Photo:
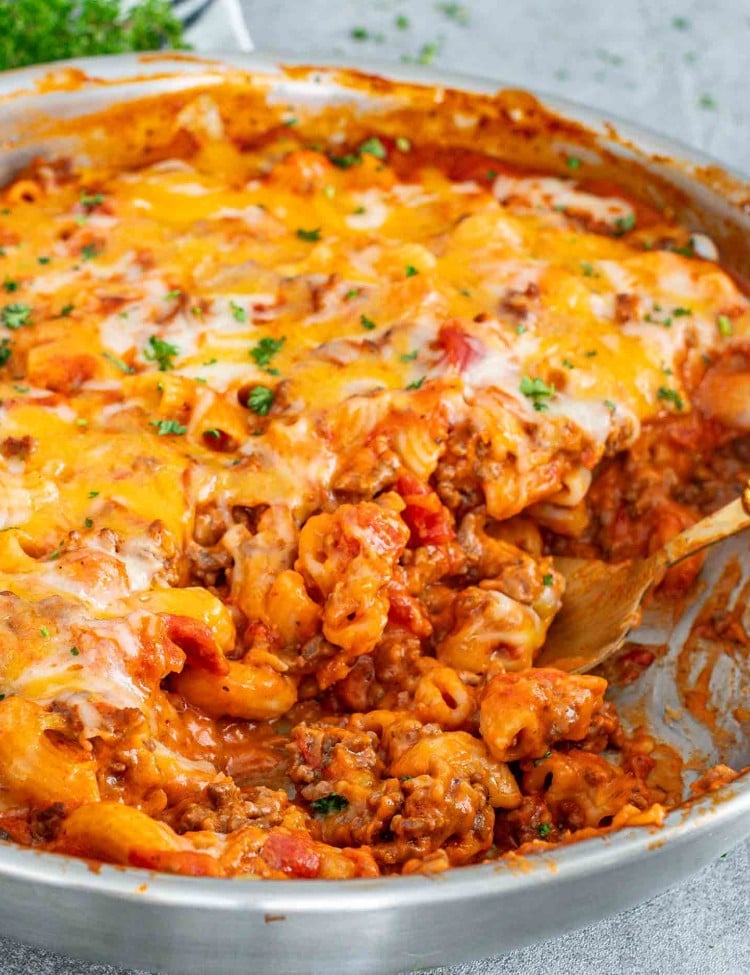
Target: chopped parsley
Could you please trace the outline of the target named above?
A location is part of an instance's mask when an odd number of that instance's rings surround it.
[[[424,376],[418,379],[411,382],[407,385],[406,390],[417,390],[421,388],[425,380]]]
[[[692,309],[685,307],[676,307],[672,309],[672,316],[677,317],[682,317],[692,315]]]
[[[96,248],[96,245],[92,244],[86,244],[81,249],[81,255],[84,260],[90,260],[98,256],[102,252]]]
[[[359,153],[348,153],[342,156],[334,155],[330,155],[330,161],[339,168],[346,169],[358,164],[361,160]]]
[[[417,63],[426,66],[432,64],[432,63],[439,52],[441,45],[440,41],[431,42],[423,44],[417,57]],[[453,7],[458,5],[449,5]]]
[[[354,288],[349,290],[345,293],[344,298],[348,300],[356,297],[360,295],[362,289]]]
[[[93,525],[93,520],[89,517],[87,517],[84,522],[85,527],[90,529]]]
[[[20,282],[6,278],[3,283],[3,289],[8,293],[12,293],[18,290]]]
[[[187,427],[174,420],[152,420],[151,425],[157,428],[157,432],[159,436],[174,435],[182,435],[186,433]]]
[[[363,27],[359,26],[351,29],[350,34],[351,38],[358,41],[366,41],[369,37],[369,31]]]
[[[100,493],[98,490],[92,490],[88,492],[88,498],[91,499],[98,497]]]
[[[548,823],[542,823],[537,826],[537,830],[541,838],[546,838],[551,831],[551,825]]]
[[[398,150],[403,153],[408,153],[411,149],[412,145],[410,140],[404,136],[400,136],[395,139],[395,144]]]
[[[616,410],[616,404],[612,401],[608,399],[604,399],[604,404],[610,412],[614,413]]]
[[[360,317],[360,323],[363,328],[367,330],[373,330],[377,327],[375,322],[370,319],[366,315],[362,314]]]
[[[515,331],[518,336],[522,335],[528,330],[527,327],[522,324],[519,324],[515,326]]]
[[[715,98],[711,94],[705,93],[699,98],[699,105],[702,109],[714,111],[718,109],[718,104]]]
[[[22,395],[27,394],[30,390],[30,386],[22,386],[18,384],[13,384],[13,390]]]
[[[657,390],[657,398],[664,401],[671,402],[678,411],[682,411],[684,407],[683,401],[676,389],[662,386]]]
[[[311,810],[315,816],[325,816],[331,813],[341,811],[349,806],[349,800],[337,793],[330,793],[311,802]]]
[[[405,270],[405,274],[406,278],[415,276],[419,274],[419,269],[412,265],[406,265]]]
[[[553,586],[554,578],[552,573],[546,573],[542,578],[542,582],[543,586],[548,587]]]
[[[716,321],[719,334],[723,337],[730,337],[733,333],[733,327],[731,319],[726,315],[718,315]]]
[[[580,268],[584,276],[589,277],[599,277],[598,273],[594,267],[590,262],[582,261],[580,264]]]
[[[46,265],[51,263],[52,257],[42,255],[37,258],[37,262],[41,265]]]
[[[597,356],[597,350],[588,350],[584,352],[584,356],[588,358],[592,358]]]
[[[235,320],[241,323],[245,323],[247,320],[247,311],[231,299],[230,302],[230,309]]]
[[[672,25],[674,29],[686,31],[690,28],[691,24],[690,20],[686,17],[682,16],[675,16],[672,20]]]
[[[49,630],[47,626],[43,626],[41,627],[40,628],[40,632],[41,636],[45,638],[49,638],[50,634]]]
[[[582,163],[580,158],[571,155],[566,158],[566,164],[569,169],[573,170],[577,170],[581,167]]]
[[[436,4],[437,9],[445,15],[449,19],[462,26],[468,26],[470,19],[470,13],[468,7],[462,4],[454,2],[443,2]]]
[[[63,318],[67,317],[71,314],[75,307],[73,303],[68,303],[61,308],[59,316]]]
[[[373,136],[364,141],[359,148],[360,153],[371,155],[378,159],[382,160],[386,158],[386,151],[384,146],[380,139],[376,136]]]
[[[316,242],[320,240],[321,228],[317,228],[308,230],[303,228],[297,228],[296,234],[299,239],[310,242]]]
[[[528,376],[523,376],[520,385],[520,392],[532,400],[533,406],[536,411],[541,412],[548,410],[548,400],[553,397],[556,391],[554,386],[548,385],[542,380],[538,378],[532,378]]]
[[[259,367],[267,367],[270,363],[272,359],[281,349],[285,340],[283,337],[279,340],[268,337],[264,337],[258,341],[254,347],[250,349],[249,355]]]
[[[104,197],[102,193],[88,194],[82,191],[80,198],[80,204],[88,210],[93,209],[101,205],[104,201]]]
[[[79,648],[76,646],[74,646],[70,648],[70,654],[73,656],[78,656],[80,652]]]
[[[575,366],[573,362],[566,358],[565,357],[562,361],[562,365],[567,368],[571,370],[575,368]]]
[[[626,216],[617,218],[614,222],[614,229],[617,236],[622,235],[631,230],[635,227],[636,221],[635,215],[631,213]]]
[[[246,400],[247,407],[253,412],[260,416],[265,416],[269,413],[274,402],[275,394],[273,390],[265,386],[257,385],[250,390]]]
[[[416,359],[418,355],[418,350],[414,349],[408,353],[402,354],[400,357],[401,361],[405,362],[412,361]]]
[[[395,26],[400,30],[405,30],[409,28],[410,22],[408,18],[404,15],[398,15],[395,19]]]
[[[163,296],[165,301],[175,300],[181,297],[182,293],[181,289],[173,289],[168,292]]]
[[[133,374],[134,369],[126,364],[119,358],[106,351],[101,354],[109,361],[124,373],[129,374]]]
[[[156,336],[151,336],[148,341],[148,348],[145,349],[144,356],[147,360],[156,362],[160,371],[167,371],[174,367],[173,357],[179,354],[179,349],[175,346]]]
[[[203,435],[210,437],[214,439],[219,439],[221,436],[221,431],[216,428],[211,428],[203,431]]]
[[[3,338],[0,342],[0,366],[4,366],[10,359],[12,352],[12,347],[8,338]]]
[[[29,323],[32,310],[30,306],[20,303],[11,303],[3,307],[0,311],[0,319],[5,327],[11,330],[15,330]]]

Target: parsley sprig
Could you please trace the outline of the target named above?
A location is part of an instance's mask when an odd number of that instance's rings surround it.
[[[174,367],[173,357],[179,354],[179,349],[175,346],[156,336],[151,336],[148,341],[148,346],[144,351],[144,357],[150,361],[156,362],[160,371],[167,371]]]
[[[542,412],[548,410],[548,400],[554,396],[556,391],[555,386],[547,384],[539,378],[532,378],[528,376],[523,376],[520,385],[520,392],[532,401],[534,409],[538,412]]]
[[[0,0],[0,71],[59,59],[131,51],[149,51],[165,47],[185,48],[182,25],[174,15],[168,0],[141,0],[126,12],[120,0],[28,0]]]

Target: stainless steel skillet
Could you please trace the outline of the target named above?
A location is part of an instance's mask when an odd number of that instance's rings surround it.
[[[347,882],[291,882],[221,881],[167,876],[105,866],[95,869],[82,862],[0,844],[0,934],[97,961],[182,975],[237,973],[385,973],[441,965],[509,950],[615,913],[683,879],[750,832],[750,776],[670,815],[661,830],[630,829],[521,860],[460,869],[433,878],[413,877]],[[379,81],[361,82],[331,67],[309,72],[280,69],[272,57],[252,54],[212,62],[167,56],[146,60],[125,56],[81,62],[76,66],[96,82],[70,73],[40,86],[44,68],[0,76],[0,179],[6,179],[32,156],[77,150],[77,134],[63,121],[151,95],[175,96],[237,82],[237,69],[262,75],[267,98],[285,111],[301,112],[336,105],[357,106],[374,120],[398,100],[418,102],[459,139],[473,139],[472,100],[460,92],[492,93],[496,85],[435,71],[397,70],[391,65],[367,65],[374,73],[438,87],[401,89]],[[625,124],[614,135],[597,113],[545,98],[544,104],[570,121],[557,123],[530,99],[508,96],[493,116],[489,100],[474,107],[489,118],[495,146],[508,157],[553,166],[574,150],[651,201],[670,207],[695,230],[713,238],[730,269],[750,280],[750,188],[686,149]],[[727,722],[714,737],[704,728],[663,724],[664,706],[672,702],[674,678],[669,653],[648,672],[649,687],[628,688],[617,701],[626,709],[642,702],[657,732],[698,753],[705,767],[723,759],[738,767],[750,761],[750,730]],[[736,542],[718,552],[706,570],[707,586],[730,551],[744,556],[743,544]],[[716,693],[728,703],[743,675],[723,672]],[[685,622],[681,621],[671,639],[676,652]],[[105,151],[106,134],[85,152]],[[122,132],[121,152],[128,149]]]

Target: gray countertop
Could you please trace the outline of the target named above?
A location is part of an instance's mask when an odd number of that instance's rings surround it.
[[[747,71],[750,46],[750,0],[618,0],[469,0],[464,4],[441,4],[423,0],[241,0],[256,46],[301,53],[425,60],[450,69],[489,76],[515,86],[533,88],[577,100],[632,119],[706,151],[729,166],[750,173],[750,82]],[[496,958],[442,971],[443,975],[748,975],[750,966],[750,843],[742,843],[684,884],[632,910],[563,937]],[[0,940],[1,975],[120,975],[114,968],[83,963]]]

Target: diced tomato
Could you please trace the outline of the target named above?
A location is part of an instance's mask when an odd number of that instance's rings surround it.
[[[455,324],[445,324],[440,329],[438,336],[438,344],[445,350],[445,356],[450,364],[460,371],[464,370],[473,362],[484,356],[484,348],[479,340],[468,334]]]
[[[448,510],[443,506],[437,494],[410,472],[403,471],[397,480],[396,489],[407,505],[401,515],[411,532],[411,544],[416,545],[440,545],[452,540],[455,536]]]
[[[264,844],[261,853],[263,860],[273,869],[280,870],[292,876],[310,878],[318,876],[320,865],[320,856],[313,848],[311,839],[305,835],[277,832],[272,832]]]
[[[188,617],[167,613],[162,615],[167,638],[184,652],[188,662],[192,666],[222,676],[229,672],[228,662],[216,644],[210,629],[204,623]]]

